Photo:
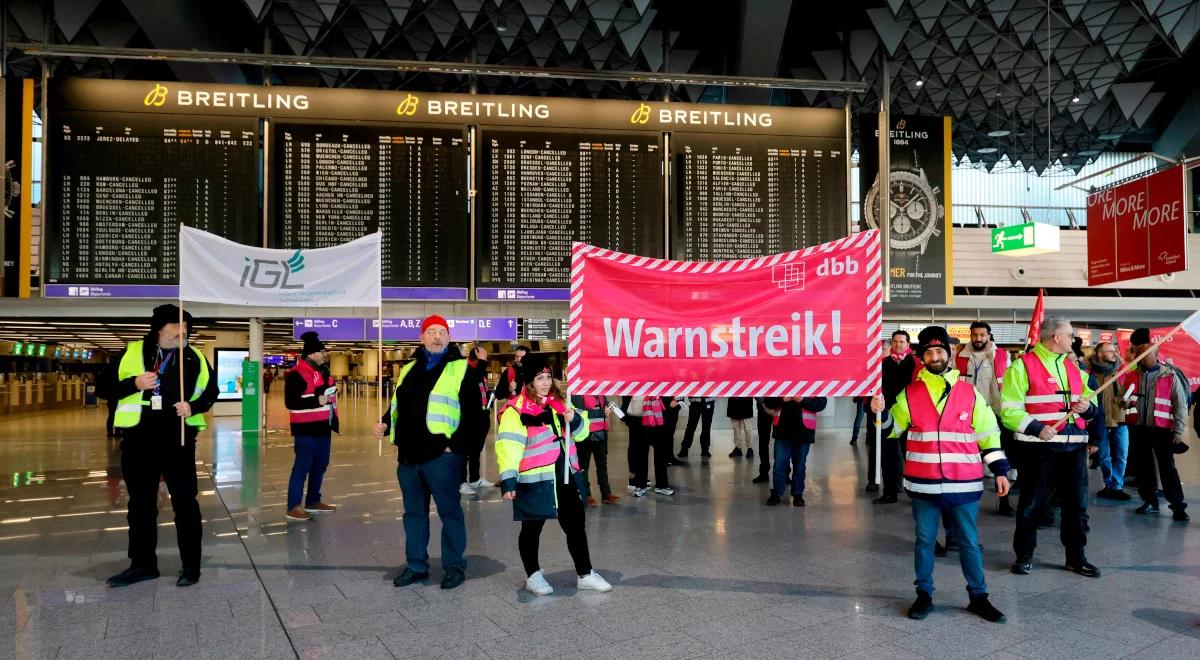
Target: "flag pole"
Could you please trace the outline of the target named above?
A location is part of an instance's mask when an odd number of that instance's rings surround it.
[[[384,393],[382,388],[384,363],[383,356],[383,326],[382,322],[383,318],[383,309],[382,286],[380,286],[379,292],[379,299],[377,309],[377,349],[378,353],[377,364],[377,420],[382,418],[383,402]],[[382,437],[377,439],[377,448],[378,456],[382,457]],[[380,265],[382,262],[382,239],[379,246],[380,254]],[[382,277],[382,273],[380,273],[380,281]],[[396,429],[392,429],[393,435]]]
[[[178,301],[180,337],[177,360],[179,372],[179,394],[181,402],[186,402],[184,378],[184,357],[187,344],[187,333],[184,327],[184,316],[182,290],[182,282],[180,279],[177,291]],[[180,447],[185,447],[186,421],[185,417],[180,417]],[[182,230],[183,226],[182,221],[179,226],[178,239],[179,243],[177,255],[177,259],[181,258],[182,252]],[[182,268],[177,268],[178,274],[182,277]]]
[[[1094,399],[1102,392],[1110,387],[1131,370],[1144,358],[1163,343],[1167,341],[1183,328],[1182,322],[1165,335],[1153,341],[1147,349],[1126,364],[1114,374],[1112,378],[1092,392],[1088,399]],[[1053,428],[1057,431],[1062,429],[1071,413],[1069,411],[1055,423]]]

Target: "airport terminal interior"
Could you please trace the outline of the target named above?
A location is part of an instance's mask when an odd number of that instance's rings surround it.
[[[1200,659],[1200,535],[1186,505],[1200,498],[1200,126],[1200,2],[1193,0],[854,0],[830,6],[787,0],[6,0],[2,5],[4,200],[0,282],[0,658],[811,658]]]

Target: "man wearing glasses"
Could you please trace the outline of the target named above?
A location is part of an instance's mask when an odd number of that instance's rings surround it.
[[[1022,487],[1019,499],[1013,545],[1016,556],[1011,572],[1025,576],[1032,571],[1038,523],[1050,492],[1056,490],[1061,500],[1060,539],[1066,550],[1066,569],[1087,577],[1099,577],[1100,571],[1087,561],[1084,551],[1087,529],[1087,455],[1098,449],[1089,445],[1087,423],[1097,412],[1086,377],[1069,357],[1072,352],[1073,328],[1066,318],[1048,317],[1042,325],[1039,343],[1013,363],[1005,375],[1001,395],[1001,421],[1022,445]]]

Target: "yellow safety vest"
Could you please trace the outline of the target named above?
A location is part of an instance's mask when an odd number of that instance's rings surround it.
[[[460,425],[461,413],[458,396],[468,368],[468,360],[453,360],[445,366],[429,395],[426,417],[426,424],[430,433],[450,438]],[[390,405],[390,441],[394,446],[398,417],[397,395],[402,384],[416,362],[414,361],[402,367]]]
[[[114,428],[133,428],[139,423],[142,409],[151,405],[150,401],[144,399],[142,390],[120,400],[114,417]],[[147,372],[144,361],[143,350],[144,341],[138,340],[129,344],[118,368],[118,382]],[[193,393],[189,400],[193,402],[199,399],[208,385],[210,374],[206,359],[198,349],[188,346],[199,358],[201,369]],[[185,423],[202,431],[207,427],[204,414],[196,414],[186,418]]]

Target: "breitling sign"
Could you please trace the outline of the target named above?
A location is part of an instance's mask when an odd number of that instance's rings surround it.
[[[841,138],[845,136],[845,116],[842,110],[761,106],[669,103],[642,101],[429,93],[424,92],[285,87],[270,87],[143,81],[68,79],[51,85],[51,109],[126,112],[153,112],[225,116],[252,116],[272,118],[408,122],[469,125],[474,124],[558,128],[578,128],[737,133]]]
[[[953,302],[950,176],[951,119],[947,117],[893,117],[890,132],[891,145],[890,196],[880,194],[878,178],[879,164],[877,129],[869,132],[860,142],[859,168],[865,229],[878,229],[885,217],[880,208],[885,208],[890,237],[891,301],[895,303],[946,304]],[[862,128],[877,125],[877,115],[862,115],[859,124]],[[886,198],[888,203],[881,205],[881,198]]]

